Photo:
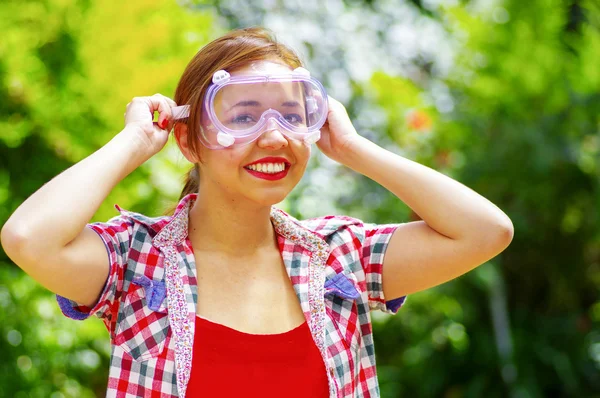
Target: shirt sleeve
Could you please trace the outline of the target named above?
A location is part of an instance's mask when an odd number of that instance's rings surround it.
[[[383,261],[390,240],[393,234],[400,224],[364,224],[364,240],[362,246],[361,260],[365,276],[370,308],[391,314],[396,314],[406,300],[406,296],[395,298],[389,298],[384,297],[382,281]]]
[[[86,227],[91,229],[99,235],[103,242],[107,252],[109,272],[103,289],[99,296],[98,300],[94,306],[90,307],[82,305],[59,295],[56,296],[60,308],[64,315],[76,320],[83,320],[93,315],[103,319],[108,326],[116,321],[117,310],[115,303],[122,288],[131,240],[133,228],[133,222],[126,216],[119,215],[104,223],[99,222],[95,223],[87,224]]]

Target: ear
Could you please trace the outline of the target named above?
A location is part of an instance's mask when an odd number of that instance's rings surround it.
[[[176,123],[174,127],[174,136],[177,142],[177,144],[182,153],[187,160],[192,163],[198,163],[199,161],[198,157],[191,149],[188,145],[188,128],[187,124],[183,123]]]

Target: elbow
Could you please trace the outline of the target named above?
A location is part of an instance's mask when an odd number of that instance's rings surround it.
[[[0,243],[5,253],[16,265],[25,270],[25,264],[31,263],[31,241],[28,237],[27,233],[21,228],[12,227],[8,222],[5,223],[0,232]]]
[[[510,218],[505,215],[504,220],[499,227],[500,232],[499,233],[500,237],[500,241],[504,244],[504,248],[508,247],[512,241],[514,237],[514,227],[512,222]]]
[[[489,229],[489,234],[487,234],[487,243],[491,248],[495,256],[503,251],[509,246],[513,239],[514,235],[514,227],[512,222],[508,216],[504,215],[501,219],[495,222]]]
[[[12,258],[11,254],[19,250],[19,248],[23,246],[24,236],[14,229],[10,227],[9,223],[7,221],[3,226],[0,232],[0,243],[4,251],[8,256]]]

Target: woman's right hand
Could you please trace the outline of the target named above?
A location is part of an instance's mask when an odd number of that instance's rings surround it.
[[[135,97],[127,106],[125,114],[125,126],[124,133],[130,135],[135,142],[140,145],[140,150],[147,154],[148,156],[152,156],[160,151],[166,144],[172,124],[172,117],[171,108],[178,105],[172,99],[160,94],[154,94],[156,95],[143,97]],[[159,117],[157,122],[153,122],[154,111],[159,111]]]

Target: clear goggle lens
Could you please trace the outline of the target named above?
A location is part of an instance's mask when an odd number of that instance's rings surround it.
[[[276,128],[287,137],[311,143],[317,141],[320,135],[319,129],[323,126],[327,117],[328,108],[326,92],[320,82],[306,74],[274,75],[267,76],[257,75],[230,77],[225,71],[220,71],[213,80],[214,84],[210,86],[205,97],[203,113],[204,126],[201,130],[201,142],[210,149],[217,149],[245,144],[254,141],[266,130]],[[177,107],[182,109],[181,116],[184,116],[183,107]]]
[[[247,83],[227,84],[215,90],[211,115],[214,123],[219,127],[234,135],[244,135],[252,132],[260,125],[265,123],[267,118],[276,118],[284,128],[297,133],[307,133],[311,130],[320,128],[328,110],[319,86],[310,80],[304,81],[291,81],[273,81],[258,83]]]

